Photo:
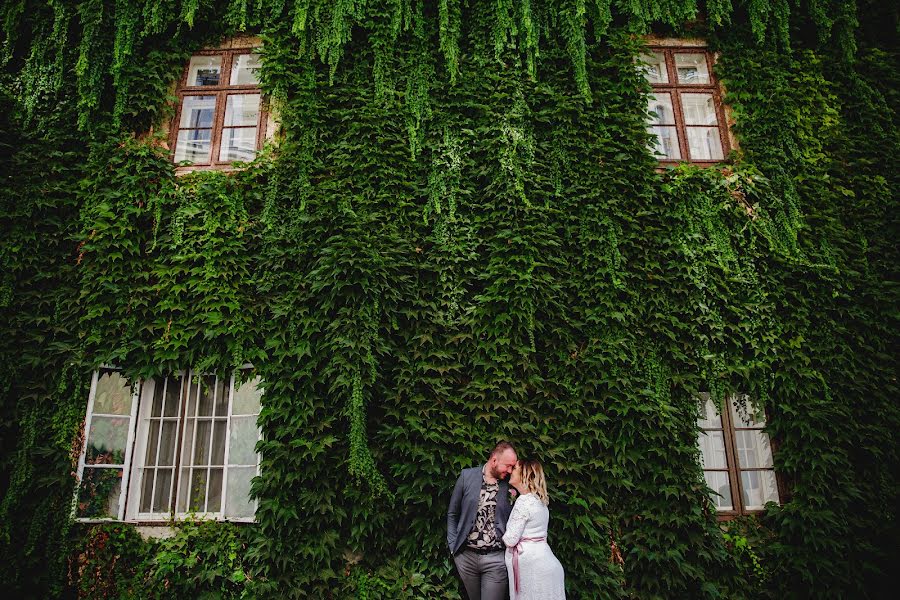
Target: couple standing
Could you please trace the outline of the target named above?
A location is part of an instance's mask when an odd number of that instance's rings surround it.
[[[501,441],[494,448],[487,463],[482,466],[463,470],[454,486],[447,517],[447,542],[457,570],[470,600],[565,600],[563,568],[546,542],[549,518],[546,483],[541,463],[535,460],[520,461],[511,443]],[[510,492],[519,494],[513,506],[510,501]]]

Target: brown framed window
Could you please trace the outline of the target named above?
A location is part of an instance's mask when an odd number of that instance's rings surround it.
[[[178,107],[170,136],[170,145],[173,149],[173,161],[179,164],[190,163],[191,167],[208,168],[223,168],[236,161],[245,162],[253,160],[265,140],[267,116],[259,87],[258,72],[260,64],[259,55],[251,48],[202,51],[191,57],[177,89]]]
[[[644,74],[653,89],[648,99],[648,131],[655,135],[654,152],[662,163],[673,163],[681,161],[711,165],[724,159],[729,150],[726,120],[721,101],[721,94],[713,74],[713,55],[703,47],[650,47],[648,53],[640,57]]]
[[[723,404],[724,411],[720,413],[708,393],[701,393],[700,398],[700,412],[698,423],[700,430],[698,442],[705,480],[712,492],[711,501],[721,516],[734,516],[762,512],[767,502],[780,502],[779,484],[773,464],[773,450],[768,434],[764,431],[765,417],[747,394],[728,394]]]

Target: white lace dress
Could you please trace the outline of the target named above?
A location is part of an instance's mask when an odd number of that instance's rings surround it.
[[[555,556],[546,541],[549,521],[549,509],[533,494],[526,494],[519,497],[513,507],[503,539],[507,547],[505,560],[509,576],[510,592],[510,600],[565,600],[564,572],[561,564]],[[516,595],[513,567],[513,547],[519,544],[519,593]],[[523,541],[529,538],[543,538],[543,541]]]

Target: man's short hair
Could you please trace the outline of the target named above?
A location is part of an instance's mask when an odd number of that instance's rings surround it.
[[[504,440],[497,443],[491,452],[490,456],[492,457],[497,456],[503,453],[507,450],[511,450],[517,454],[515,449],[513,445],[509,442]]]

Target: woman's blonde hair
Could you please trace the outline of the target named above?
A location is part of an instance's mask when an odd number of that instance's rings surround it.
[[[537,460],[523,460],[521,463],[522,472],[521,477],[523,486],[527,492],[534,493],[542,502],[545,506],[549,504],[549,496],[547,490],[545,475],[541,463]]]

